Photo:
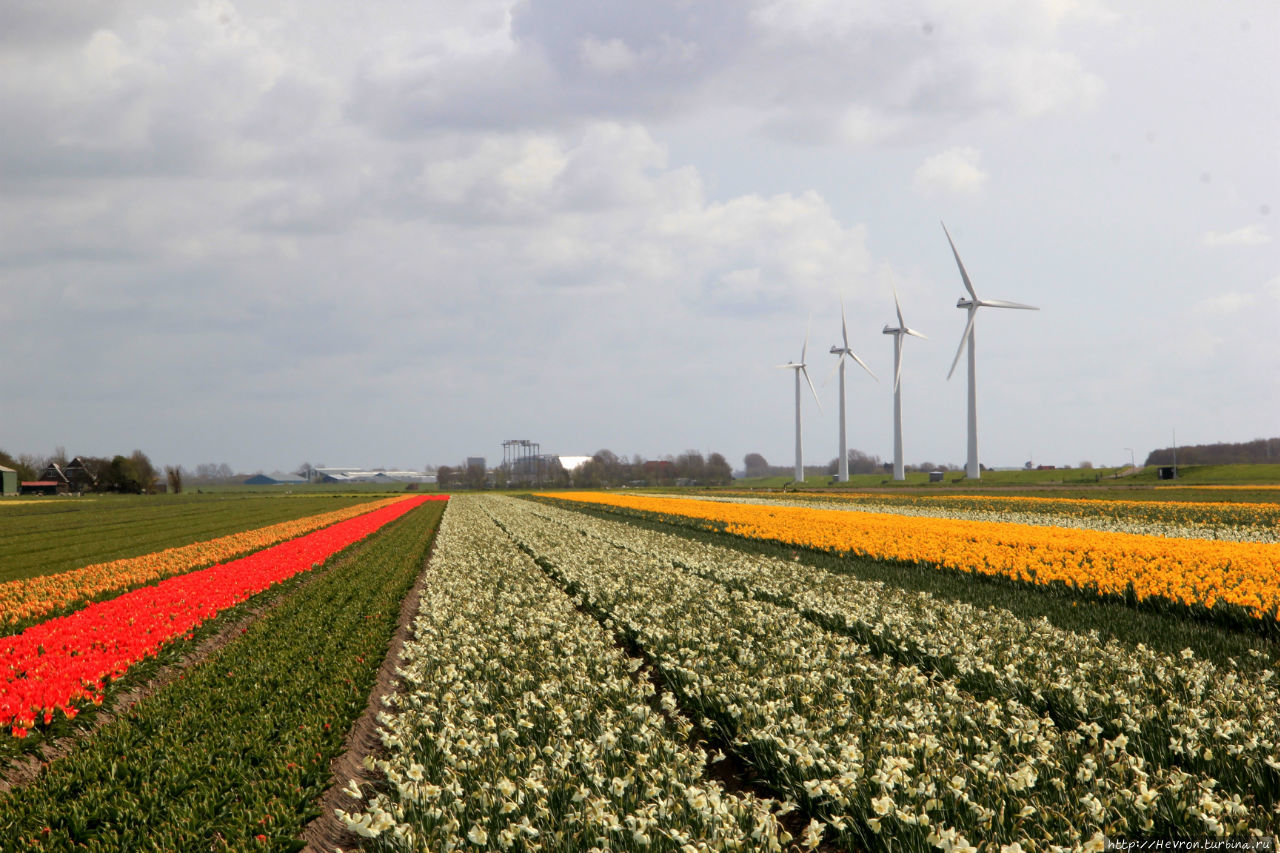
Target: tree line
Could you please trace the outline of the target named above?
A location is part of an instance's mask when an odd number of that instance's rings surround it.
[[[1144,464],[1148,466],[1197,465],[1252,464],[1280,463],[1280,438],[1258,438],[1248,442],[1238,443],[1221,443],[1163,448],[1151,451]]]
[[[136,449],[127,456],[120,454],[111,457],[77,456],[89,477],[75,485],[85,491],[125,493],[139,494],[155,492],[160,481],[160,471],[142,450]],[[0,449],[0,465],[14,469],[20,481],[37,481],[54,464],[65,471],[71,461],[63,448],[59,446],[52,455],[21,454],[16,457]],[[180,468],[169,466],[164,469],[167,489],[179,493],[182,488],[182,473]]]
[[[668,486],[682,484],[715,486],[732,482],[732,467],[722,454],[713,452],[705,456],[699,451],[689,450],[674,457],[650,460],[638,455],[628,458],[603,448],[571,471],[564,469],[557,457],[547,457],[530,473],[508,471],[500,467],[489,473],[481,465],[461,466],[440,466],[435,470],[439,488],[502,488],[525,485],[537,485],[544,488],[596,488],[630,486]]]

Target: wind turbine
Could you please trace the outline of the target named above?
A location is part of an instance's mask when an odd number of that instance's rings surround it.
[[[925,335],[907,326],[903,318],[895,286],[894,291],[895,306],[899,325],[895,328],[886,325],[882,331],[884,335],[894,335],[894,368],[895,372],[894,391],[894,480],[900,481],[905,480],[903,456],[901,391],[902,337],[906,334],[926,339]]]
[[[842,334],[843,346],[831,346],[830,353],[838,356],[838,365],[840,385],[839,392],[839,445],[838,482],[848,482],[849,478],[846,444],[845,368],[845,356],[850,357],[865,369],[873,378],[878,380],[874,373],[849,347],[843,298],[841,298]]]
[[[788,368],[795,371],[795,407],[796,434],[795,443],[795,483],[803,483],[804,479],[802,456],[801,390],[800,379],[802,372],[810,388],[816,402],[821,410],[821,405],[812,382],[807,372],[807,366],[805,362],[805,356],[807,351],[808,328],[806,332],[800,362],[790,362],[776,367],[781,368]]]
[[[950,379],[958,363],[961,354],[968,346],[968,422],[966,476],[973,479],[980,479],[980,468],[978,458],[976,401],[976,362],[974,340],[974,327],[977,310],[981,307],[992,307],[1031,310],[1040,310],[1035,306],[999,300],[982,300],[978,298],[944,222],[943,227],[957,264],[965,287],[971,298],[960,297],[955,306],[968,311],[967,323],[947,378]]]

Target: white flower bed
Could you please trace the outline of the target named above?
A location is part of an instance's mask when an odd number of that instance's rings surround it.
[[[1274,803],[1280,796],[1280,685],[1271,668],[1280,669],[1280,660],[1262,661],[1241,669],[1232,659],[1220,664],[1198,659],[1188,650],[1175,658],[1140,645],[1134,647],[1056,628],[1047,620],[1026,621],[1000,608],[981,608],[780,559],[764,557],[655,532],[642,534],[630,526],[598,521],[576,513],[552,511],[547,517],[571,528],[651,556],[665,558],[700,575],[792,607],[822,625],[833,626],[899,661],[956,677],[973,693],[1012,697],[1072,728],[1098,721],[1110,737],[1121,733],[1138,743],[1147,759],[1208,773],[1229,790]]]
[[[1112,670],[1097,670],[1116,650],[1106,647],[1067,668],[1070,651],[1048,660],[1023,659],[1018,646],[1047,627],[1023,624],[1007,613],[990,624],[942,621],[941,634],[910,609],[929,606],[928,597],[900,598],[870,584],[837,591],[817,589],[813,600],[796,597],[811,587],[811,577],[782,576],[796,606],[844,618],[845,596],[859,597],[882,614],[868,623],[921,656],[922,668],[897,662],[838,632],[825,631],[790,607],[777,606],[697,573],[748,583],[746,588],[770,591],[760,580],[778,565],[734,570],[722,554],[701,563],[679,549],[673,537],[508,499],[486,504],[515,538],[652,657],[666,679],[678,686],[682,702],[781,790],[804,800],[851,843],[881,847],[892,836],[896,849],[960,849],[979,839],[986,845],[1019,842],[1026,850],[1099,844],[1103,835],[1178,832],[1214,835],[1274,830],[1278,818],[1246,792],[1230,792],[1194,763],[1181,768],[1154,760],[1142,723],[1159,717],[1096,718],[1065,731],[1034,707],[1036,690],[1065,687],[1067,697],[1082,691],[1077,714],[1094,714],[1116,696],[1090,693]],[[1175,696],[1213,695],[1213,672],[1201,662],[1161,659],[1152,671],[1119,668],[1144,684],[1164,678]],[[1240,731],[1231,731],[1224,709],[1212,711],[1223,729],[1216,742],[1266,753],[1260,742],[1275,739],[1274,717],[1234,719]],[[1171,737],[1181,750],[1204,740],[1197,709],[1167,702]],[[960,685],[972,675],[990,676],[994,694],[980,699]],[[1258,687],[1238,681],[1221,693]],[[1046,647],[1062,637],[1038,639]]]
[[[624,654],[593,619],[578,612],[571,600],[478,509],[478,498],[455,495],[445,515],[427,571],[426,587],[399,673],[403,683],[379,718],[388,758],[374,764],[388,779],[381,792],[370,795],[353,783],[346,788],[353,806],[337,813],[350,829],[371,839],[367,846],[382,850],[667,850],[687,852],[721,850],[779,850],[790,838],[776,821],[782,805],[775,800],[726,792],[705,776],[706,753],[688,743],[690,725],[667,696],[667,715],[652,706],[654,687],[635,672],[640,662]]]

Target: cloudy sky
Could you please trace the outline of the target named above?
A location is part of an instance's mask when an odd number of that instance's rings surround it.
[[[793,376],[773,366],[798,357],[811,319],[807,360],[824,408],[805,402],[805,462],[823,464],[837,455],[834,360],[843,297],[852,347],[880,377],[849,373],[849,446],[892,457],[892,288],[898,289],[907,323],[930,337],[905,342],[903,384],[907,462],[964,463],[965,365],[946,381],[966,317],[954,304],[964,291],[940,223],[945,220],[981,297],[1037,304],[1041,312],[986,310],[978,318],[980,456],[986,465],[1113,463],[1168,445],[1280,436],[1280,7],[1275,2],[1164,0],[725,0],[429,0],[352,3],[335,0],[22,0],[0,4],[0,394],[0,449],[106,455],[142,448],[160,465],[224,461],[243,471],[313,464],[413,467],[502,455],[501,440],[528,437],[550,452],[662,455],[693,449],[792,461]]]

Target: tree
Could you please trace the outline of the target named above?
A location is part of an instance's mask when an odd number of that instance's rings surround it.
[[[129,457],[133,467],[134,475],[138,483],[141,492],[151,494],[154,490],[154,486],[158,479],[157,471],[151,461],[144,452],[136,448]]]
[[[746,477],[758,477],[767,476],[769,472],[769,465],[764,457],[758,453],[753,452],[747,454],[744,458],[744,466]]]
[[[706,463],[701,453],[695,450],[688,450],[676,457],[675,465],[678,478],[701,482],[705,480],[704,470]]]
[[[30,481],[35,480],[40,470],[33,470],[30,466],[20,459],[16,459],[7,452],[0,450],[0,466],[11,468],[15,470],[19,481]]]
[[[470,464],[466,466],[464,474],[466,488],[481,489],[486,485],[486,474],[484,466],[480,464]]]
[[[304,461],[294,473],[305,478],[308,483],[312,482],[315,474],[315,469],[309,462]]]
[[[450,466],[440,466],[436,472],[438,488],[449,488],[454,484],[455,476],[455,469]]]
[[[1077,467],[1083,469],[1092,470],[1094,467],[1093,463],[1089,460],[1084,460],[1079,463]]]
[[[712,452],[708,459],[704,471],[705,481],[710,485],[727,485],[733,481],[732,469],[723,454]]]
[[[144,490],[133,461],[129,458],[121,455],[115,455],[111,460],[108,466],[104,480],[104,490],[112,492],[138,494]]]
[[[165,466],[165,473],[169,491],[174,494],[181,494],[183,487],[183,471],[181,466]]]

